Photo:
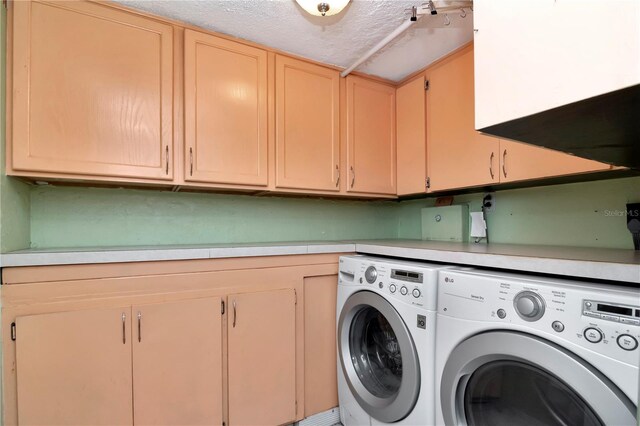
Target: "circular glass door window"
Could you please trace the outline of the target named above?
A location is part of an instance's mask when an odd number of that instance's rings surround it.
[[[402,356],[396,334],[383,314],[376,309],[370,306],[361,309],[353,318],[350,329],[349,342],[352,363],[359,378],[366,389],[376,397],[385,399],[393,397],[397,394],[401,386],[403,369]]]
[[[603,424],[593,411],[574,390],[558,379],[541,369],[523,362],[502,360],[485,364],[473,372],[466,385],[464,396],[464,410],[468,425],[505,426],[525,425],[530,426],[566,426],[571,425],[594,426]]]

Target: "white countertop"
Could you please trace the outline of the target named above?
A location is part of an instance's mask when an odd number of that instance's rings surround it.
[[[0,267],[7,267],[131,262],[265,256],[355,252],[359,253],[500,269],[560,275],[581,278],[640,283],[640,253],[631,250],[550,246],[537,246],[502,244],[473,244],[412,240],[366,240],[362,241],[331,241],[225,244],[207,245],[130,247],[23,250],[0,255]]]
[[[588,248],[553,246],[538,246],[528,245],[456,243],[414,240],[382,240],[357,242],[356,251],[361,253],[467,265],[574,277],[618,281],[633,283],[640,283],[640,252],[622,249]]]
[[[196,245],[113,247],[64,248],[58,249],[30,249],[16,251],[0,255],[0,267],[59,265],[104,263],[205,259],[243,257],[289,255],[332,253],[350,253],[355,252],[355,244],[347,242],[333,242],[320,241],[312,242],[245,243],[231,244]]]

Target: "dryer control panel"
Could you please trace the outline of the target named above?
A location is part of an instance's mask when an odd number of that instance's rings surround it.
[[[438,314],[468,320],[490,323],[491,328],[501,323],[511,329],[530,331],[545,335],[552,339],[571,343],[629,364],[637,365],[640,354],[640,316],[640,291],[635,288],[615,287],[575,281],[545,278],[516,274],[498,273],[476,270],[463,270],[450,269],[441,272],[439,279],[438,300]]]

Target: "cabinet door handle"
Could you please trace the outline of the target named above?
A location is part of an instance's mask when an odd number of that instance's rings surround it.
[[[141,322],[142,316],[141,312],[139,312],[137,313],[138,327],[138,341],[141,342]]]
[[[504,177],[506,178],[507,177],[506,164],[506,160],[507,152],[506,148],[503,152],[502,165],[502,169]]]
[[[336,188],[340,187],[339,186],[340,180],[340,172],[339,167],[336,163],[336,171],[337,175],[336,182]]]
[[[166,173],[168,176],[169,172],[169,148],[167,144],[166,148],[165,153],[166,151]]]
[[[125,344],[126,344],[126,314],[123,312],[121,316],[122,322],[122,343]]]
[[[192,146],[189,151],[190,157],[190,176],[194,175],[193,174],[193,151]]]
[[[351,166],[350,169],[352,177],[351,182],[351,188],[353,188],[355,181],[355,171],[353,166]]]
[[[492,152],[490,156],[490,167],[489,169],[491,178],[493,179],[494,178],[493,165],[494,153]]]
[[[232,325],[234,329],[236,326],[237,311],[236,304],[236,300],[234,300],[233,303],[233,320]]]

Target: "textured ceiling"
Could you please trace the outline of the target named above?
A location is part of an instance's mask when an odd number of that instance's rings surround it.
[[[317,17],[309,15],[292,0],[115,0],[126,6],[182,21],[207,29],[252,41],[324,63],[348,67],[378,42],[398,27],[409,15],[408,9],[414,5],[419,7],[424,1],[388,0],[353,0],[342,13],[331,17]],[[466,18],[461,18],[459,13],[448,13],[450,25],[446,26],[443,14],[435,16],[426,15],[376,55],[358,67],[359,71],[397,81],[428,64],[472,39],[472,15],[468,9]]]

